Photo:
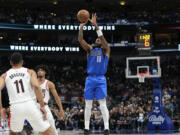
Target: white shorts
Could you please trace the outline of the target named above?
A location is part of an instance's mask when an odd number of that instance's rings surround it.
[[[47,118],[53,131],[54,135],[58,135],[58,133],[55,125],[55,121],[53,117],[52,113],[48,105],[45,105],[45,109],[47,113]]]
[[[9,121],[9,125],[10,129],[14,132],[21,132],[23,129],[24,125],[24,121],[27,120],[30,124],[34,130],[41,132],[43,132],[47,130],[50,126],[49,122],[47,120],[45,121],[44,122],[42,113],[39,108],[36,101],[31,100],[29,101],[20,103],[12,104],[10,107]]]
[[[50,124],[50,126],[54,134],[54,135],[58,135],[58,132],[55,125],[55,121],[51,111],[48,105],[45,105],[45,109],[47,113],[47,119]],[[38,131],[36,130],[34,130],[35,135],[39,135]],[[40,107],[40,105],[38,104],[39,109]]]

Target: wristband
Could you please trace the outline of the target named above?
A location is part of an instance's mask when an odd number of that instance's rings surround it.
[[[103,36],[103,34],[101,30],[100,29],[96,31],[98,36],[98,37]]]

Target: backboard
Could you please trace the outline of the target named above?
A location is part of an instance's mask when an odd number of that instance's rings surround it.
[[[138,78],[139,80],[139,82],[144,82],[144,79],[147,78],[160,78],[161,76],[160,59],[160,57],[158,56],[150,56],[146,57],[127,57],[126,60],[126,67],[125,71],[126,75],[126,78]]]

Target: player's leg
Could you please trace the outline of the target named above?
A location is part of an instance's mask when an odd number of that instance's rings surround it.
[[[109,130],[109,112],[107,108],[106,101],[106,99],[100,99],[102,100],[98,100],[100,105],[100,109],[103,117],[104,123],[104,128],[105,130]]]
[[[34,128],[36,132],[37,131],[41,133],[43,135],[54,135],[49,123],[46,119],[44,122],[43,118],[39,118],[41,119],[33,120],[32,121],[28,119],[33,128],[33,130]]]
[[[51,111],[50,110],[49,106],[47,104],[45,107],[47,115],[46,113],[47,117],[47,119],[54,134],[54,135],[58,135],[58,132],[55,125],[55,121]],[[38,131],[34,131],[34,133],[35,135],[39,135],[39,132]],[[39,103],[38,106],[40,109]]]
[[[38,105],[36,101],[29,101],[27,105],[28,105],[29,110],[26,114],[26,118],[32,127],[33,129],[34,130],[41,133],[41,134],[46,135],[53,135],[52,128],[51,130],[50,125],[48,121],[49,120],[43,120],[43,115],[39,108],[38,109]]]
[[[109,131],[109,111],[108,111],[106,102],[107,90],[106,78],[105,77],[101,77],[97,79],[96,95],[96,99],[97,99],[100,105],[100,109],[103,117],[104,124],[105,134],[110,134],[108,133]]]
[[[31,135],[31,132],[27,126],[24,126],[24,130],[27,135]]]
[[[84,119],[85,123],[85,129],[88,130],[89,130],[90,119],[91,115],[92,104],[93,100],[85,100],[85,112],[84,116],[85,120]]]
[[[84,97],[85,99],[85,107],[84,116],[85,132],[83,133],[88,134],[89,134],[89,128],[90,122],[91,112],[92,104],[94,97],[95,93],[94,90],[95,86],[94,83],[94,79],[92,77],[88,77],[86,78],[85,87]]]
[[[10,130],[10,133],[8,134],[13,135],[17,135],[19,134]]]
[[[16,135],[23,130],[24,122],[25,118],[24,114],[24,110],[25,112],[27,111],[23,109],[23,105],[21,104],[14,104],[16,105],[11,105],[9,108],[9,123],[10,135]]]
[[[54,135],[52,130],[49,126],[49,128],[43,132],[40,133],[43,135]]]
[[[30,126],[28,121],[26,119],[24,122],[24,126],[23,130],[27,135],[31,135],[31,126]]]
[[[47,118],[49,122],[51,127],[54,134],[54,135],[58,135],[58,132],[55,125],[55,121],[51,111],[48,105],[45,106],[45,107],[47,114]]]

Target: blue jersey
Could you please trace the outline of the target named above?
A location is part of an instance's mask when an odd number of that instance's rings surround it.
[[[104,53],[102,49],[103,48],[96,48],[92,49],[87,57],[87,71],[88,75],[103,75],[107,72],[107,68],[109,59]]]

